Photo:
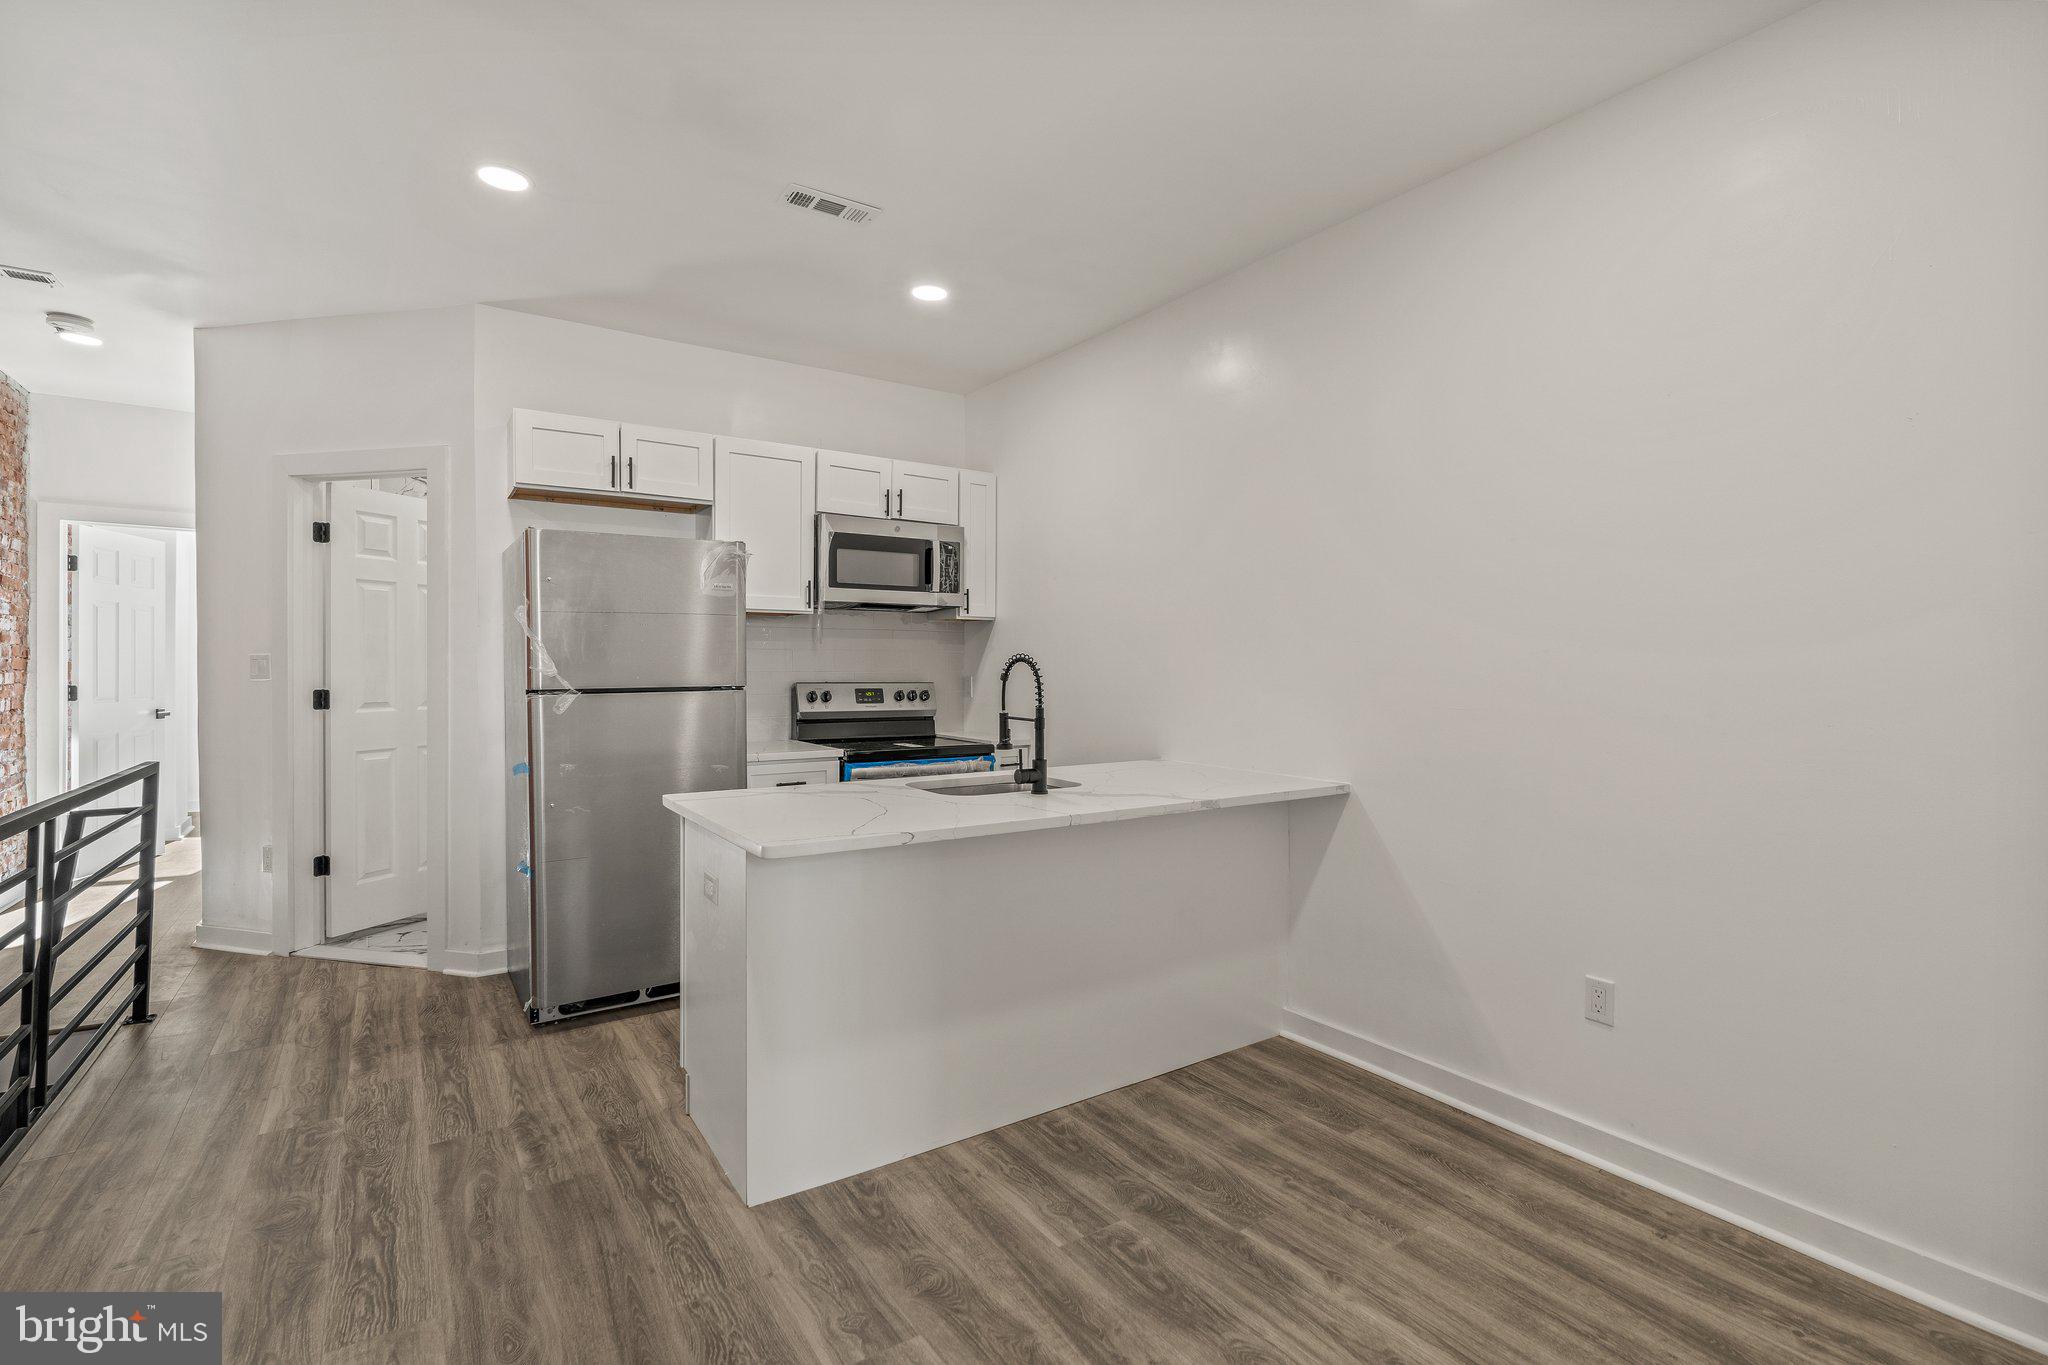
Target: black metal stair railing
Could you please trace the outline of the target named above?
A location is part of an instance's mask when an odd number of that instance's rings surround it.
[[[0,1045],[0,1163],[17,1149],[35,1122],[112,1035],[110,1024],[148,1022],[152,949],[159,765],[152,760],[0,817],[0,847],[16,837],[24,838],[25,866],[0,880],[0,897],[23,887],[22,922],[0,933],[0,1020],[17,1020]],[[75,925],[68,920],[73,901],[129,865],[138,873],[115,896]],[[106,835],[135,825],[140,838],[130,847],[111,850],[94,872],[78,876],[80,857]],[[63,956],[132,901],[134,910],[74,971]],[[56,1012],[132,936],[133,946],[85,1001],[57,1023]],[[94,807],[94,802],[139,785],[139,805]],[[93,1014],[124,982],[133,982],[105,1014]],[[90,821],[106,821],[87,832]]]

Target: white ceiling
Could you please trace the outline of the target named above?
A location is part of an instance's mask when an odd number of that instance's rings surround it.
[[[488,301],[574,320],[965,392],[1802,7],[1808,0],[786,0],[0,0],[0,262],[53,269],[59,290],[0,281],[0,367],[32,390],[189,408],[191,326]],[[883,206],[877,222],[854,227],[783,206],[779,192],[793,179]],[[40,319],[49,307],[93,315],[107,341],[97,352],[58,343]],[[522,198],[480,187],[471,169],[489,160],[525,169],[535,188]],[[954,288],[947,305],[914,305],[905,290],[926,279]]]

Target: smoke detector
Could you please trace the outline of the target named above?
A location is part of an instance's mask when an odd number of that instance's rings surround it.
[[[4,275],[8,278],[24,282],[55,286],[56,280],[52,273],[31,268],[7,265],[0,265],[0,275]]]
[[[102,345],[102,339],[96,335],[92,319],[75,313],[52,311],[45,313],[46,320],[62,340],[80,345],[95,347]]]
[[[821,213],[848,223],[862,223],[879,216],[881,211],[878,207],[860,202],[845,196],[832,194],[792,182],[786,187],[783,198],[785,202],[797,208]]]

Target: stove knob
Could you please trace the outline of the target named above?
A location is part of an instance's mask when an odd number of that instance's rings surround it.
[[[922,690],[918,695],[919,701],[928,701],[931,695],[929,690]]]
[[[905,700],[905,692],[901,689],[897,689],[894,695],[894,701],[901,702]]]
[[[819,694],[815,689],[810,691],[806,695],[806,701],[810,703],[816,703],[819,699]]]
[[[832,699],[832,693],[828,690],[822,693],[822,701],[826,703],[830,703]]]

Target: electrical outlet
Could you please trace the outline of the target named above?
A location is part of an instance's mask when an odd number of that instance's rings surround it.
[[[273,845],[266,844],[261,847],[261,870],[266,873],[274,871],[273,860]]]
[[[706,901],[711,904],[717,904],[719,893],[719,884],[717,878],[707,873],[703,875],[702,882],[703,894]]]
[[[1612,1027],[1615,1023],[1616,987],[1613,981],[1587,975],[1584,986],[1584,1016],[1588,1020]]]

